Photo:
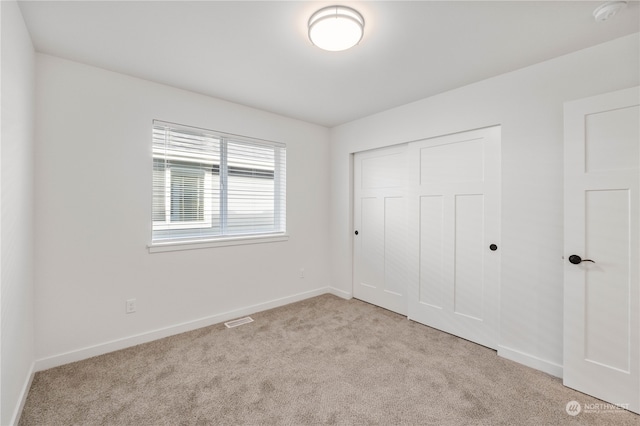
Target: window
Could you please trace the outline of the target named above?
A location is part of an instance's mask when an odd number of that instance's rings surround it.
[[[168,123],[153,121],[153,172],[152,243],[162,243],[224,239],[233,237],[264,236],[284,233],[286,229],[286,147],[281,144]]]

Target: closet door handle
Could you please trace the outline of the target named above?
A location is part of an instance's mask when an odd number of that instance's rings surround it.
[[[355,233],[356,237],[359,233],[358,230],[356,230]]]

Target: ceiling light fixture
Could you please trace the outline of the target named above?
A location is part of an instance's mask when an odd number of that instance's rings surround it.
[[[593,13],[594,19],[598,22],[603,22],[607,20],[615,15],[627,6],[627,1],[610,1],[601,5],[595,9]]]
[[[322,49],[330,51],[340,51],[348,49],[358,44],[363,36],[364,24],[364,20],[361,14],[354,9],[344,6],[331,6],[320,9],[311,16],[308,22],[308,36],[312,43]]]

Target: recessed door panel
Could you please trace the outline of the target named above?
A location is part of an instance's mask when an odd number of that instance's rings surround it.
[[[637,142],[640,138],[640,129],[633,124],[640,114],[640,107],[634,106],[588,114],[585,118],[586,172],[593,172],[610,170],[635,169],[640,153],[640,148]]]
[[[447,284],[445,283],[444,262],[445,255],[444,250],[444,197],[440,195],[420,196],[420,210],[419,217],[420,241],[419,250],[420,254],[419,279],[419,302],[438,308],[442,308],[446,297],[447,289]]]
[[[362,188],[368,189],[381,188],[395,188],[404,186],[406,181],[404,178],[406,171],[404,164],[404,154],[400,153],[392,153],[382,155],[378,157],[375,156],[361,159],[361,182]]]
[[[482,181],[484,176],[484,156],[483,151],[484,147],[482,143],[476,143],[479,141],[472,139],[451,143],[424,147],[420,149],[420,184],[448,182]]]
[[[629,310],[630,280],[630,219],[629,190],[597,190],[586,192],[586,200],[585,255],[590,258],[597,259],[597,263],[585,268],[585,358],[608,367],[629,372],[630,333],[630,314]]]
[[[405,199],[402,197],[387,197],[385,200],[385,221],[384,228],[385,238],[384,247],[385,251],[384,262],[384,290],[400,297],[406,293],[407,281],[406,254],[406,242],[407,228]]]
[[[378,206],[381,202],[376,198],[361,198],[361,218],[360,235],[363,265],[360,285],[376,288],[383,282],[382,277],[384,270],[383,266],[384,254],[384,212]]]
[[[455,264],[454,287],[454,313],[465,315],[480,320],[483,316],[483,263],[484,259],[483,254],[485,247],[483,247],[484,213],[483,197],[482,193],[472,195],[455,195]]]

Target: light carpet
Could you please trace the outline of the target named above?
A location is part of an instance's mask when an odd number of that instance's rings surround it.
[[[331,295],[324,295],[253,315],[254,322],[230,330],[219,324],[37,373],[34,378],[19,425],[318,425],[322,424],[361,425],[640,425],[640,416],[623,410],[585,410],[576,416],[567,415],[566,404],[575,400],[587,409],[603,402],[565,387],[559,379],[497,356],[495,351],[408,320],[402,316],[357,300],[344,300]]]

